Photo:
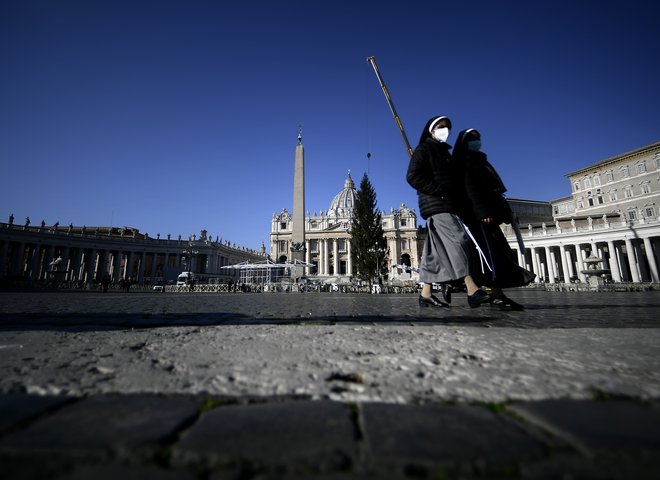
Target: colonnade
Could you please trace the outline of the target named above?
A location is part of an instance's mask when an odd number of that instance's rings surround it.
[[[248,260],[253,261],[262,260],[263,256],[253,252],[211,242],[194,242],[195,255],[188,257],[183,250],[192,246],[186,241],[77,233],[20,227],[9,224],[0,224],[0,278],[19,279],[32,283],[47,281],[53,279],[59,282],[71,282],[79,284],[89,284],[99,281],[107,273],[113,283],[130,279],[133,283],[150,284],[159,281],[173,281],[184,270],[200,273],[233,276],[236,272],[220,269],[224,266]]]
[[[522,255],[515,240],[509,239],[510,245],[517,254],[519,265],[537,274],[537,281],[549,283],[566,282],[586,282],[590,262],[595,268],[609,270],[609,279],[614,282],[660,282],[658,255],[660,247],[660,225],[637,225],[625,224],[618,228],[611,227],[599,231],[592,228],[587,228],[581,231],[577,228],[569,232],[551,232],[539,229],[530,231],[525,238],[526,253]],[[596,258],[602,261],[596,262]]]

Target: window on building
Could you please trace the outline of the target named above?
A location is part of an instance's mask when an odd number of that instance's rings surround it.
[[[319,247],[319,243],[318,239],[313,239],[309,241],[310,249],[311,253],[318,253],[319,250],[318,245]]]
[[[580,185],[579,181],[576,181],[574,184],[574,191],[579,191],[580,189]]]
[[[310,222],[310,228],[313,229],[317,229],[318,227],[318,222],[314,221]]]
[[[384,228],[388,228],[388,221],[384,220],[382,222],[382,227]]]
[[[578,209],[582,209],[584,208],[584,204],[583,199],[581,199],[581,198],[577,200],[577,207]]]
[[[286,251],[286,242],[285,240],[281,240],[278,242],[279,244],[278,250],[281,252]]]
[[[589,177],[586,177],[584,180],[584,185],[585,189],[587,189],[591,188],[591,181]]]
[[[624,197],[627,198],[632,198],[633,196],[633,191],[632,186],[628,186],[624,187]]]
[[[404,250],[408,250],[409,248],[409,243],[407,239],[403,239],[401,242],[401,249]]]
[[[644,207],[644,213],[647,218],[654,218],[655,216],[655,210],[653,206],[648,206]]]
[[[647,194],[651,193],[651,187],[649,182],[646,182],[641,184],[641,190],[642,194]]]
[[[628,216],[630,220],[636,220],[637,218],[637,214],[636,210],[632,209],[628,211]]]
[[[600,205],[602,205],[604,202],[603,196],[600,194],[598,194],[596,198],[597,198],[597,203]]]
[[[280,222],[280,229],[282,230],[286,230],[287,226],[287,222]]]
[[[594,202],[593,197],[589,196],[588,199],[588,205],[590,206],[594,206]]]
[[[609,192],[609,197],[611,202],[617,201],[617,191],[615,190],[613,190]]]
[[[638,174],[642,174],[646,172],[646,170],[645,161],[644,163],[643,161],[636,164]]]
[[[610,183],[613,182],[613,175],[612,171],[607,171],[605,174],[605,179],[606,183]]]
[[[600,186],[601,184],[600,176],[601,175],[597,174],[593,176],[593,182],[594,186]]]
[[[405,218],[401,218],[400,221],[400,225],[403,227],[407,226],[407,219]]]
[[[655,164],[655,168],[658,169],[660,169],[660,153],[656,153],[654,157]]]
[[[346,240],[344,239],[337,239],[337,241],[338,251],[342,252],[346,252]]]
[[[628,178],[630,175],[629,168],[628,166],[624,166],[620,168],[620,171],[622,178]]]

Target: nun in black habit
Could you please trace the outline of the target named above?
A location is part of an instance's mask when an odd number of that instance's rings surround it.
[[[451,300],[451,291],[450,282],[464,281],[467,289],[469,306],[475,308],[492,298],[474,282],[470,274],[478,260],[477,251],[460,218],[461,210],[465,203],[463,187],[461,165],[453,161],[449,151],[451,146],[446,143],[451,127],[450,118],[443,116],[437,116],[430,119],[426,124],[411,158],[407,174],[407,182],[417,190],[420,214],[427,222],[427,234],[420,265],[420,281],[424,283],[418,304],[423,307],[447,307]],[[442,283],[442,301],[432,294],[432,283]]]
[[[527,285],[535,279],[535,275],[518,265],[516,255],[510,247],[500,227],[502,223],[512,223],[513,219],[511,209],[504,195],[507,190],[497,172],[487,159],[487,155],[481,151],[481,134],[475,129],[468,129],[460,132],[457,139],[453,155],[454,159],[462,165],[467,203],[462,217],[486,256],[491,268],[473,271],[473,279],[480,285],[489,286],[492,290],[492,305],[509,310],[522,310],[523,306],[507,297],[501,289]]]

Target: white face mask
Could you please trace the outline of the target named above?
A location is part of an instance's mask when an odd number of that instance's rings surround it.
[[[442,127],[434,130],[432,134],[433,138],[440,142],[444,142],[448,139],[449,135],[449,129],[446,127]]]

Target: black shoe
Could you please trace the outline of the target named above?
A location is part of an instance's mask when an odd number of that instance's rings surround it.
[[[490,302],[493,298],[487,293],[483,290],[479,289],[473,294],[468,296],[468,305],[472,308],[478,307],[483,303]]]
[[[521,311],[525,308],[520,304],[514,301],[503,295],[501,297],[493,299],[491,305],[496,306],[504,310]]]
[[[433,295],[427,298],[420,295],[419,298],[419,307],[449,307],[448,304],[441,301]]]
[[[444,283],[440,285],[440,293],[445,303],[450,304],[451,302],[451,297],[452,291],[453,289],[451,285],[447,283]]]

